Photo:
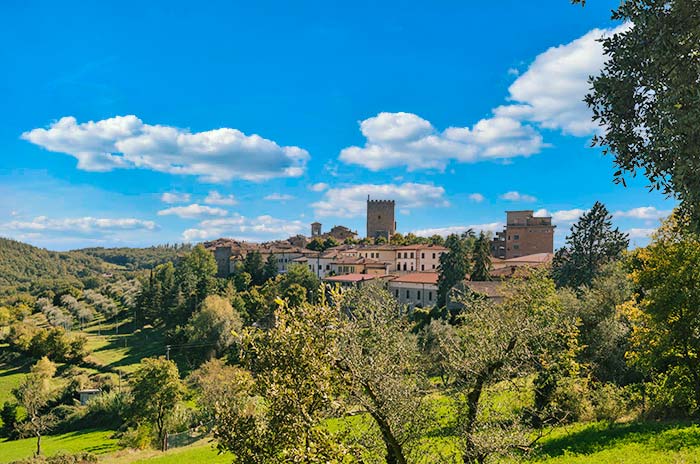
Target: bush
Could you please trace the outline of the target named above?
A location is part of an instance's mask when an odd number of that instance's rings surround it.
[[[119,444],[124,447],[141,450],[151,447],[156,438],[153,429],[149,425],[141,424],[134,428],[131,427],[123,433],[119,440]]]
[[[691,411],[696,407],[693,400],[693,396],[694,392],[689,377],[683,368],[677,367],[671,369],[667,372],[658,374],[653,381],[645,384],[648,401],[647,415],[653,418],[685,417]]]
[[[50,457],[42,456],[37,456],[16,461],[14,461],[10,464],[88,464],[97,463],[98,461],[97,457],[90,453],[82,452],[84,453],[68,454],[60,453]]]
[[[614,422],[622,418],[625,413],[629,411],[630,399],[625,389],[610,383],[606,383],[598,386],[590,392],[591,401],[595,420]]]
[[[568,377],[561,380],[552,395],[549,407],[552,409],[550,413],[556,420],[568,423],[582,421],[588,421],[594,419],[594,411],[593,406],[590,400],[590,391],[588,379],[577,377]]]
[[[15,403],[5,402],[0,412],[0,418],[2,421],[2,428],[0,428],[0,433],[9,439],[15,439],[19,437],[16,430],[16,426],[19,420],[18,415],[18,405]]]

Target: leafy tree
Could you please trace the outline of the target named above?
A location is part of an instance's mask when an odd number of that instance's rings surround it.
[[[203,302],[199,309],[192,316],[184,329],[189,343],[203,346],[192,351],[202,354],[204,359],[225,353],[233,344],[235,340],[235,333],[240,333],[242,326],[241,316],[233,308],[229,301],[218,295],[210,295]]]
[[[491,454],[508,454],[518,449],[528,449],[532,444],[522,418],[507,417],[507,425],[499,424],[492,414],[482,414],[482,397],[487,388],[504,379],[522,377],[535,372],[545,360],[556,359],[562,352],[568,353],[569,338],[561,335],[573,331],[573,321],[562,317],[562,310],[554,285],[544,271],[538,270],[520,274],[505,284],[503,301],[499,304],[474,296],[464,296],[462,303],[465,308],[456,325],[451,326],[442,321],[433,321],[429,328],[437,345],[435,352],[439,354],[439,360],[450,373],[454,387],[459,393],[463,459],[465,463],[483,463]],[[501,434],[504,427],[508,427],[510,434]]]
[[[661,189],[668,194],[675,194],[681,201],[682,209],[692,213],[694,228],[700,227],[700,144],[700,135],[697,128],[700,124],[700,97],[697,93],[697,86],[700,79],[700,19],[697,0],[624,0],[612,14],[612,19],[632,23],[633,27],[623,29],[602,41],[607,60],[599,75],[592,78],[592,92],[586,98],[586,102],[593,111],[593,118],[602,128],[602,134],[594,138],[594,144],[604,147],[604,152],[612,154],[619,170],[615,174],[615,181],[624,184],[624,176],[630,174],[634,176],[638,169],[643,169],[651,188]]]
[[[618,228],[612,229],[612,217],[605,206],[601,202],[596,202],[591,209],[580,217],[577,223],[572,226],[570,234],[566,237],[566,245],[556,252],[553,262],[553,275],[558,285],[576,289],[583,285],[590,286],[594,278],[599,272],[602,266],[609,262],[619,259],[627,248],[629,243],[628,235],[620,232]]]
[[[278,283],[281,294],[287,298],[290,288],[295,285],[299,286],[304,290],[305,296],[305,301],[314,302],[317,296],[321,282],[317,276],[306,266],[302,264],[292,264],[288,269],[286,273],[280,276]]]
[[[401,309],[398,304],[385,289],[377,285],[369,285],[351,290],[344,295],[343,302],[344,312],[347,316],[340,325],[338,345],[338,359],[335,364],[340,374],[341,385],[347,393],[351,408],[359,405],[369,414],[380,433],[385,449],[386,462],[390,464],[405,464],[411,448],[425,428],[427,416],[423,398],[427,381],[421,368],[421,357],[416,336],[410,333],[408,323],[401,315]]]
[[[20,424],[21,429],[30,433],[36,437],[36,456],[41,455],[41,438],[55,423],[55,417],[45,410],[54,393],[51,381],[56,371],[56,365],[44,356],[32,367],[30,372],[18,387],[12,392],[18,402],[26,411],[27,419]]]
[[[259,396],[265,408],[258,403],[252,403],[246,409],[236,402],[221,413],[224,421],[217,424],[216,433],[219,450],[235,452],[241,462],[264,463],[301,462],[312,463],[331,462],[343,455],[343,450],[324,427],[319,426],[331,415],[335,388],[332,367],[334,360],[333,350],[338,319],[337,310],[324,304],[314,307],[307,305],[293,307],[278,299],[274,325],[268,330],[249,328],[242,337],[241,358],[243,364],[253,373],[255,380],[252,396]]]
[[[213,358],[203,364],[188,377],[189,382],[197,392],[197,403],[200,409],[209,420],[220,420],[215,434],[220,435],[228,434],[228,428],[232,425],[223,416],[228,414],[235,415],[242,414],[247,407],[255,407],[250,403],[254,400],[250,395],[254,385],[254,379],[249,372],[239,367],[227,365],[220,359]]]
[[[579,345],[581,349],[578,355],[579,363],[589,367],[593,380],[601,382],[614,382],[622,386],[638,379],[636,372],[627,365],[625,354],[629,349],[629,339],[631,332],[630,322],[620,310],[620,306],[632,297],[632,283],[622,262],[616,261],[603,266],[598,274],[593,280],[590,287],[582,289],[578,295],[568,289],[560,289],[560,298],[566,309],[575,317],[579,319]]]
[[[698,283],[698,271],[700,267],[700,237],[697,233],[684,230],[682,218],[672,217],[664,223],[648,246],[634,251],[632,257],[632,277],[637,290],[636,300],[625,307],[633,323],[631,360],[653,379],[665,378],[669,388],[687,389],[690,393],[684,404],[687,412],[700,411],[700,338],[697,331],[700,326],[700,287]]]
[[[204,300],[209,295],[213,293],[215,278],[217,267],[213,254],[208,251],[201,245],[197,245],[194,249],[181,260],[176,269],[175,278],[179,288],[183,300],[181,304],[170,323],[171,324],[176,324],[185,322]]]
[[[265,262],[263,269],[263,277],[265,281],[272,279],[277,275],[278,269],[276,259],[274,254],[270,254]]]
[[[251,276],[251,283],[254,285],[262,285],[265,281],[265,277],[263,268],[264,266],[261,254],[256,249],[247,253],[244,259],[243,270]]]
[[[448,294],[455,285],[465,279],[469,272],[469,248],[467,242],[455,234],[451,234],[445,241],[445,246],[450,250],[446,253],[441,254],[438,270],[438,283],[437,306],[445,306],[447,301]]]
[[[306,248],[311,250],[314,251],[324,251],[324,246],[323,241],[319,238],[317,237],[312,240],[306,245]]]
[[[154,426],[160,449],[167,450],[167,421],[184,393],[184,387],[179,377],[178,369],[174,362],[160,358],[147,358],[142,360],[141,365],[133,375],[132,380],[132,393],[133,399],[131,407],[132,419],[136,422],[144,421]]]
[[[2,408],[0,411],[0,420],[2,423],[2,427],[0,428],[0,432],[5,438],[14,439],[17,437],[17,426],[19,422],[18,411],[18,404],[14,402],[5,401]]]
[[[476,240],[474,244],[473,257],[473,269],[470,277],[472,281],[491,281],[491,269],[492,265],[489,238],[484,232],[481,232]]]
[[[329,236],[324,240],[323,245],[323,250],[321,251],[331,248],[332,248],[337,246],[341,244],[334,238]]]
[[[442,236],[435,234],[429,238],[429,244],[437,246],[444,246],[445,240]]]

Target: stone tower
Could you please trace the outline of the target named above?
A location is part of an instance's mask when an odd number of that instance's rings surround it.
[[[232,255],[232,248],[229,246],[217,246],[214,251],[214,257],[216,262],[217,268],[217,276],[224,278],[230,276],[230,263]]]
[[[317,237],[321,235],[322,228],[322,224],[318,222],[315,222],[311,224],[311,236],[313,237]]]
[[[391,236],[395,234],[396,230],[395,213],[395,200],[371,200],[368,195],[367,204],[367,238],[376,238],[382,236],[389,240]]]

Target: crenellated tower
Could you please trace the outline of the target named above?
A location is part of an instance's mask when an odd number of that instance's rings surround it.
[[[395,200],[372,200],[368,195],[367,204],[367,238],[373,238],[384,237],[388,240],[396,233],[395,211]]]

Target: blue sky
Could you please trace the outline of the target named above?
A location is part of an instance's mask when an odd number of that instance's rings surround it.
[[[587,88],[586,81],[604,62],[596,37],[625,26],[608,20],[616,1],[590,1],[584,9],[564,1],[459,2],[129,2],[68,2],[6,1],[0,7],[0,107],[0,234],[52,249],[69,249],[87,246],[141,246],[229,236],[264,241],[308,232],[308,223],[345,224],[364,234],[364,198],[396,198],[398,230],[425,234],[455,232],[470,226],[494,231],[505,220],[505,209],[531,209],[552,215],[558,226],[556,242],[561,245],[573,219],[599,199],[615,214],[615,222],[639,245],[676,202],[647,191],[644,178],[631,179],[627,188],[612,184],[613,162],[588,143],[596,129],[582,100]]]

